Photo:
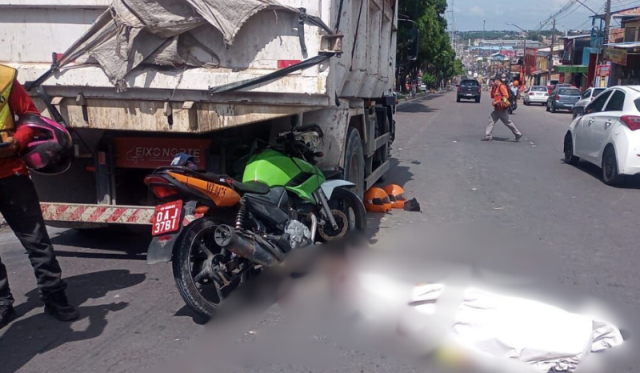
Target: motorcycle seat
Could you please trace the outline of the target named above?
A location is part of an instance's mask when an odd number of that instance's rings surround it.
[[[244,183],[233,179],[232,178],[233,182],[229,183],[229,186],[239,193],[242,194],[250,193],[263,195],[268,194],[271,190],[269,186],[261,182],[257,181],[251,181]],[[216,183],[220,183],[221,179],[229,179],[229,177],[208,172],[206,173],[198,173],[198,176],[205,180]]]
[[[269,186],[261,182],[257,181],[251,181],[244,183],[238,181],[234,181],[233,186],[234,189],[241,194],[251,193],[254,194],[259,194],[263,195],[268,194],[271,190]]]

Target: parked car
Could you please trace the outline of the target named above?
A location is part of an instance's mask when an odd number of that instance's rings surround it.
[[[532,86],[525,91],[524,97],[523,101],[526,106],[530,105],[534,103],[538,104],[545,105],[548,98],[548,94],[547,90],[545,86]]]
[[[597,96],[585,109],[585,115],[575,118],[564,138],[564,159],[567,164],[576,164],[581,158],[602,168],[603,181],[609,185],[617,184],[621,175],[634,175],[640,173],[640,86],[617,86],[608,89]]]
[[[459,102],[463,99],[470,100],[475,100],[478,104],[481,99],[481,87],[478,81],[474,79],[465,79],[467,80],[462,80],[458,88],[457,93],[457,102]]]
[[[568,83],[552,83],[547,86],[547,91],[549,91],[549,94],[550,96],[552,91],[553,93],[553,90],[559,87],[570,87],[575,88],[577,87],[573,85]]]
[[[583,114],[586,106],[590,103],[601,93],[606,89],[604,88],[588,88],[582,95],[581,99],[575,104],[572,110],[574,118]]]
[[[550,112],[555,113],[559,110],[567,110],[571,111],[576,103],[581,97],[581,93],[579,89],[569,87],[557,86],[548,98],[546,105],[547,111],[552,111]]]

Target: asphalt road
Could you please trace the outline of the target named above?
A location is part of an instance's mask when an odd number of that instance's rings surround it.
[[[433,227],[453,227],[448,233],[459,237],[464,224],[481,224],[488,235],[511,234],[516,240],[506,239],[498,252],[482,251],[480,245],[471,255],[492,264],[509,253],[511,244],[523,245],[548,254],[541,262],[528,262],[517,255],[501,264],[501,270],[522,269],[542,263],[547,283],[537,291],[565,289],[549,299],[564,299],[571,309],[571,294],[591,295],[612,312],[633,338],[634,316],[640,306],[640,287],[637,218],[640,207],[640,182],[631,180],[621,188],[607,187],[600,181],[598,168],[584,164],[574,167],[562,163],[562,139],[572,117],[568,114],[549,114],[541,107],[520,107],[512,119],[525,135],[521,142],[516,143],[507,128],[498,122],[492,143],[481,142],[490,109],[486,93],[482,103],[456,103],[454,93],[430,96],[401,107],[397,116],[397,135],[393,150],[394,160],[389,180],[404,186],[408,196],[417,198],[422,207],[422,213],[398,211],[383,217],[371,216],[371,231],[379,250],[389,253],[399,249],[383,241],[401,229],[408,229],[428,246],[430,242],[446,241],[446,236],[428,234]],[[82,319],[70,324],[60,323],[42,313],[27,256],[9,230],[0,231],[0,254],[8,269],[19,318],[0,331],[0,372],[137,372],[163,365],[191,349],[206,332],[204,324],[185,307],[174,286],[170,265],[147,266],[145,260],[146,238],[50,229],[69,289],[70,300],[79,306]],[[340,350],[336,372],[409,372],[414,370],[403,361],[378,354],[347,349]],[[278,324],[278,310],[272,308],[261,323]],[[281,368],[263,371],[306,372],[285,363]],[[630,372],[639,370],[640,365],[632,365]],[[572,304],[585,304],[584,297]]]

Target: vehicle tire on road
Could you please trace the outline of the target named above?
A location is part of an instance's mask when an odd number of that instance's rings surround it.
[[[480,98],[476,98],[475,101],[476,103],[480,103],[481,99]]]
[[[552,103],[551,106],[551,111],[552,113],[556,113],[557,111],[556,106],[555,108],[555,104]]]
[[[356,185],[354,193],[362,200],[364,195],[364,186],[365,175],[364,170],[365,168],[364,153],[362,142],[359,132],[356,128],[351,127],[348,131],[346,148],[345,152],[344,175],[345,180],[352,182]]]
[[[546,105],[546,111],[549,112],[551,111],[548,102]]]
[[[603,180],[606,185],[613,186],[618,185],[621,179],[621,177],[618,172],[618,168],[616,156],[614,148],[610,145],[606,147],[604,153],[602,163]]]
[[[176,245],[172,263],[174,277],[179,293],[188,307],[203,317],[208,318],[212,316],[216,309],[224,299],[239,283],[227,285],[224,289],[213,280],[205,279],[210,283],[204,283],[200,280],[197,285],[193,274],[196,269],[196,265],[204,265],[209,258],[203,259],[200,254],[206,254],[200,246],[205,245],[214,256],[221,254],[221,249],[216,246],[213,234],[219,223],[207,217],[196,220],[185,227]],[[200,259],[204,263],[199,263]]]
[[[459,102],[457,103],[461,102],[460,96],[459,98],[458,96],[456,102]]]
[[[573,142],[571,133],[567,133],[565,136],[564,147],[564,161],[566,164],[575,165],[579,162],[579,157],[576,157],[573,152]]]

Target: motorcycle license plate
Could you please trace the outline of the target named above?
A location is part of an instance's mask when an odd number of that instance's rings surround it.
[[[180,222],[183,202],[180,200],[161,205],[156,206],[152,231],[152,235],[155,236],[161,235],[177,231],[180,227],[181,221]]]

